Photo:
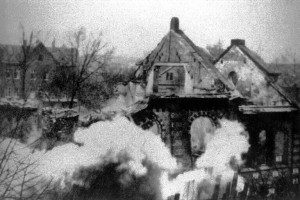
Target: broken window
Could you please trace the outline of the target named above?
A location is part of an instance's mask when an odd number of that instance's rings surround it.
[[[178,93],[184,90],[185,82],[185,70],[184,65],[180,63],[176,64],[171,63],[173,64],[169,65],[167,64],[157,65],[153,68],[155,69],[153,76],[153,92],[157,93],[166,94],[173,94]],[[150,79],[150,74],[149,77]]]
[[[238,76],[236,72],[235,71],[231,71],[228,75],[228,78],[233,84],[234,85],[236,86],[238,81]]]
[[[267,121],[262,120],[262,124],[265,121],[266,125],[260,125],[262,127],[251,128],[249,133],[250,139],[249,141],[251,146],[246,158],[247,162],[246,165],[250,167],[258,167],[262,165],[266,165],[271,166],[275,164],[286,164],[288,161],[288,131],[283,128],[279,128],[273,123],[268,124]],[[253,123],[251,126],[255,126]]]
[[[166,75],[166,80],[173,80],[173,73],[171,72],[167,72]]]
[[[191,140],[191,149],[193,156],[199,156],[203,153],[204,153],[206,148],[206,144],[211,140],[213,136],[215,131],[215,127],[214,123],[210,118],[201,116],[201,117],[196,118],[192,123],[190,128]]]
[[[277,131],[277,133],[275,135],[275,147],[274,151],[275,161],[277,163],[286,163],[287,161],[287,156],[285,156],[287,151],[287,134],[286,134],[282,131]]]
[[[256,163],[259,164],[266,164],[267,162],[267,149],[268,151],[267,144],[267,135],[266,130],[261,130],[258,135],[258,141],[257,152]]]

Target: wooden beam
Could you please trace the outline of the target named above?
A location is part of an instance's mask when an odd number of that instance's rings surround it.
[[[277,112],[292,112],[298,110],[297,108],[290,106],[239,106],[239,111],[240,111],[244,114],[255,114],[260,113]]]
[[[170,67],[179,66],[186,66],[190,64],[186,62],[178,63],[163,62],[156,62],[153,66],[153,67],[156,66],[172,66]]]

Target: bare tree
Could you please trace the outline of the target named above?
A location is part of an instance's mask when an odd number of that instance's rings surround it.
[[[0,199],[18,199],[23,200],[28,199],[43,199],[51,190],[52,184],[52,180],[46,179],[36,172],[36,168],[38,167],[38,160],[33,155],[30,150],[30,148],[25,145],[20,143],[16,138],[4,136],[7,135],[7,131],[10,132],[9,136],[19,135],[18,132],[23,131],[23,123],[21,119],[20,119],[14,123],[6,124],[1,123],[0,136]]]
[[[71,78],[71,84],[70,82],[71,90],[69,108],[73,108],[75,98],[80,96],[81,89],[84,82],[85,82],[95,75],[99,74],[108,64],[108,62],[111,58],[113,53],[113,48],[109,48],[107,43],[103,41],[103,37],[101,32],[96,34],[88,34],[85,28],[81,27],[78,31],[73,32],[68,35],[68,42],[71,49],[68,58],[67,62],[65,64],[73,66],[73,72]]]
[[[220,40],[215,44],[211,45],[207,45],[206,48],[210,54],[213,58],[213,60],[216,60],[225,50],[223,46],[223,42]]]
[[[31,65],[34,61],[33,57],[33,53],[36,42],[36,37],[32,30],[28,38],[27,37],[23,26],[21,26],[22,34],[20,47],[20,51],[16,52],[16,57],[20,71],[21,87],[21,96],[25,101],[26,97],[26,74]]]

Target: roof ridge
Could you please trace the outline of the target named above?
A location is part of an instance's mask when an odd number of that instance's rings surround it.
[[[195,57],[205,69],[214,76],[219,79],[224,83],[227,88],[227,89],[234,90],[234,88],[225,78],[221,73],[214,65],[213,63],[204,57],[198,48],[192,41],[183,31],[179,30],[180,31],[175,31],[173,32],[178,34],[186,41],[202,60],[198,60],[200,59]],[[214,71],[211,71],[212,70]]]

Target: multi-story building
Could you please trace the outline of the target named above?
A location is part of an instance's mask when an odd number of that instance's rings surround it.
[[[47,83],[49,80],[56,67],[69,67],[68,59],[73,50],[65,47],[55,47],[55,42],[53,42],[52,47],[47,47],[41,42],[39,42],[35,45],[31,45],[26,63],[28,67],[24,76],[22,76],[21,62],[23,61],[22,46],[14,45],[0,45],[0,86],[0,97],[2,102],[15,102],[20,101],[23,99],[30,100],[37,99],[38,92],[41,88],[42,83]],[[61,96],[57,97],[46,98],[42,96],[38,99],[45,103],[52,104],[58,101],[63,102],[67,102],[67,94],[62,94]],[[22,93],[22,84],[24,84],[25,91],[23,97]]]

